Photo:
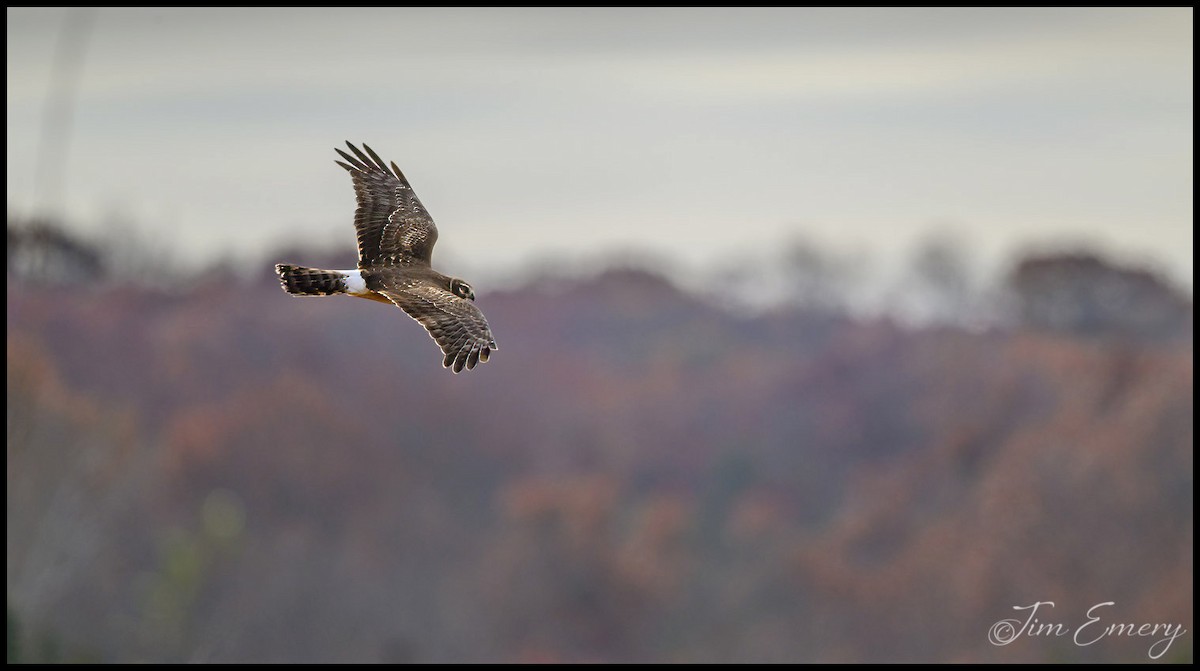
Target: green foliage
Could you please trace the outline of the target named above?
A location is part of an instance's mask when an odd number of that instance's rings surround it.
[[[10,604],[7,608],[7,663],[12,664],[22,662],[20,642],[20,629],[17,617]]]

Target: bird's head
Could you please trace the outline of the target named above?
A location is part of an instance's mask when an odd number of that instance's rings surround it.
[[[462,298],[473,301],[475,300],[475,295],[471,286],[466,281],[455,278],[450,280],[450,291],[454,294]]]

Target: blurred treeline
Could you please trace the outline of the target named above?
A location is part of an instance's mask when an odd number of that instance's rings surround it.
[[[365,301],[293,299],[281,293],[268,265],[252,276],[217,267],[182,278],[167,258],[130,245],[87,243],[48,223],[8,222],[8,657],[10,661],[474,662],[479,661],[749,662],[870,661],[1143,661],[1151,640],[1123,637],[1080,648],[1066,638],[1028,638],[1000,648],[987,643],[988,627],[1034,601],[1055,601],[1050,617],[1077,626],[1098,602],[1119,622],[1180,623],[1188,630],[1163,659],[1192,658],[1192,301],[1157,274],[1082,251],[1018,258],[988,292],[978,291],[952,246],[929,245],[908,289],[934,318],[920,323],[848,311],[832,260],[812,246],[797,246],[783,272],[783,301],[752,311],[718,294],[681,289],[669,276],[630,266],[584,276],[549,275],[479,297],[501,347],[487,365],[456,377],[443,369],[433,341],[405,315]],[[274,259],[348,268],[354,259],[297,251]]]

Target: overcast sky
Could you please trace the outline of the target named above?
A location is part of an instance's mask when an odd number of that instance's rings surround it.
[[[72,46],[82,57],[76,87],[51,95],[55,55],[66,9],[9,9],[7,13],[7,195],[9,214],[52,213],[97,236],[122,219],[181,256],[258,258],[297,239],[351,248],[353,192],[332,151],[345,140],[364,141],[402,168],[440,225],[439,256],[458,266],[495,273],[558,254],[573,260],[609,250],[643,250],[698,267],[772,251],[799,234],[833,248],[859,250],[882,263],[905,257],[930,230],[946,231],[968,244],[983,264],[1032,245],[1088,244],[1166,266],[1181,283],[1191,286],[1193,229],[1193,9],[100,9],[60,54],[66,83],[71,81]],[[73,124],[43,140],[46,119],[58,116],[73,89]]]

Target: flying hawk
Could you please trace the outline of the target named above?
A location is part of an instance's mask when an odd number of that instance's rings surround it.
[[[474,305],[475,296],[471,286],[463,280],[446,276],[431,268],[431,255],[438,236],[436,225],[394,162],[388,167],[370,147],[364,144],[365,153],[347,142],[353,156],[339,149],[334,149],[347,162],[335,161],[350,173],[357,198],[357,208],[354,221],[358,243],[358,268],[353,270],[326,270],[283,264],[274,266],[284,290],[295,296],[317,296],[346,294],[396,305],[425,327],[444,353],[443,365],[457,373],[486,361],[497,346],[484,314]]]

